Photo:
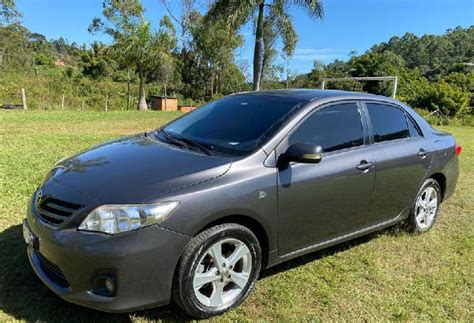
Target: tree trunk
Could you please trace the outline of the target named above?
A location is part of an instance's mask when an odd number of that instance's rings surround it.
[[[266,69],[266,64],[268,64],[267,60],[267,56],[265,55],[261,55],[263,56],[262,59],[261,69],[260,84],[262,81],[261,79],[263,78],[265,67]],[[260,90],[260,86],[259,84],[259,88]]]
[[[130,110],[130,102],[131,98],[130,89],[130,72],[131,71],[127,70],[127,110]]]
[[[165,96],[164,105],[164,110],[167,111],[167,88],[166,83],[165,81],[164,88],[164,98]]]
[[[211,80],[210,89],[210,93],[211,101],[214,95],[214,75],[211,71]]]
[[[144,74],[143,69],[141,66],[139,69],[139,77],[140,81],[139,90],[139,97],[138,110],[140,111],[144,111],[148,110],[145,96],[144,81]]]
[[[260,87],[263,59],[263,34],[264,12],[264,1],[262,0],[259,5],[258,10],[258,16],[256,32],[256,37],[254,50],[253,73],[253,88],[255,91],[259,91]]]

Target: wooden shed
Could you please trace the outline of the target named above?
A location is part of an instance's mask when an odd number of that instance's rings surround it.
[[[177,111],[178,109],[178,100],[176,97],[164,96],[150,96],[150,102],[151,108],[152,110],[165,111]]]
[[[196,106],[188,105],[179,105],[179,110],[185,113],[191,112],[192,111],[196,109],[197,108]]]

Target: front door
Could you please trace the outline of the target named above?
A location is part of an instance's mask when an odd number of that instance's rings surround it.
[[[277,151],[283,150],[291,144],[305,142],[321,145],[324,153],[321,163],[315,164],[292,163],[279,168],[278,175],[278,248],[281,256],[334,238],[361,229],[366,223],[369,202],[373,192],[374,172],[372,148],[366,145],[360,107],[356,102],[335,104],[319,109],[301,122]]]

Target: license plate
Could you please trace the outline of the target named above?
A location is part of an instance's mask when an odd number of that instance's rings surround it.
[[[23,224],[23,237],[26,244],[30,247],[36,250],[40,249],[39,248],[39,239],[33,234],[29,228],[27,222],[26,224],[26,220]]]

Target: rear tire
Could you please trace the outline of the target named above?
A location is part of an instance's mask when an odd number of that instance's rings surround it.
[[[195,318],[208,318],[212,316],[221,314],[241,304],[248,296],[254,287],[261,269],[262,258],[260,244],[252,231],[241,225],[233,223],[227,223],[214,226],[200,233],[189,241],[183,253],[177,266],[174,279],[172,296],[175,302],[187,313]]]
[[[408,218],[408,228],[411,233],[421,233],[430,230],[433,226],[439,213],[441,198],[442,197],[439,183],[431,178],[425,181],[421,187],[416,197]]]

